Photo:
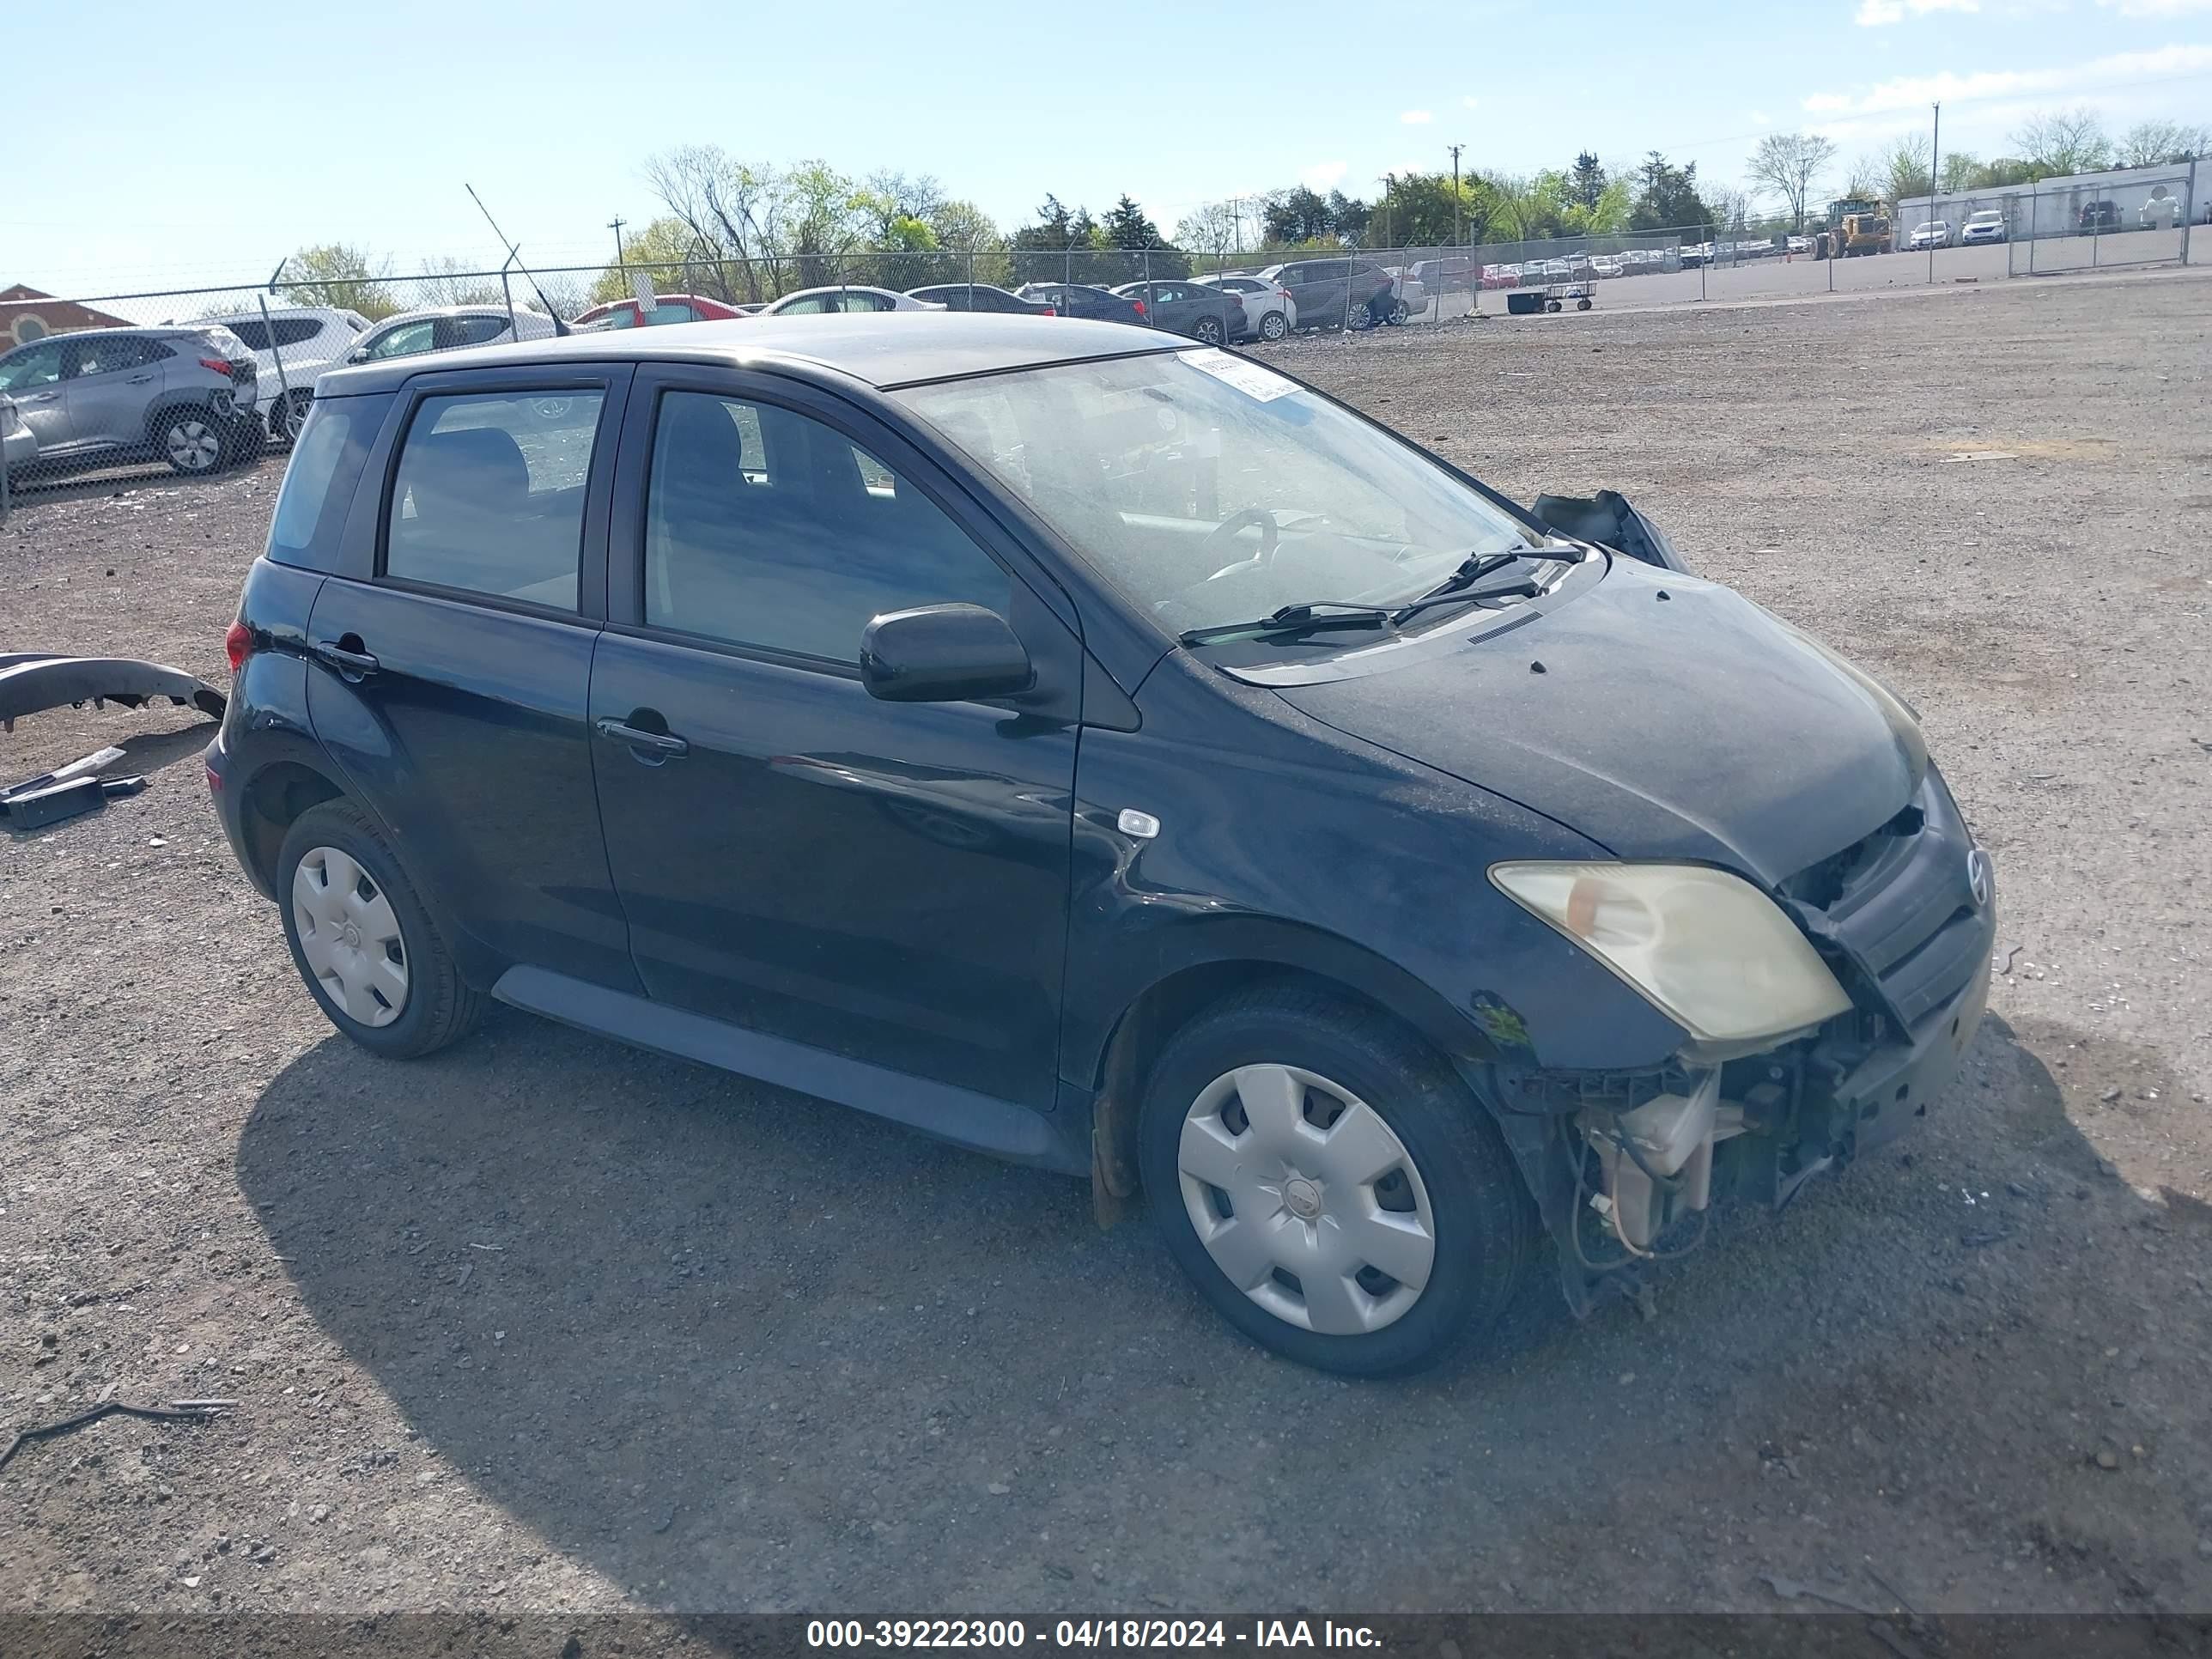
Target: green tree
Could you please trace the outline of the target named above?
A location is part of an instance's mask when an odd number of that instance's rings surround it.
[[[2040,176],[2057,176],[2100,170],[2112,165],[2112,144],[2094,110],[2084,105],[2070,110],[2045,111],[2031,116],[2010,140],[2039,171]]]
[[[1595,153],[1586,151],[1578,153],[1566,187],[1567,199],[1583,209],[1586,215],[1596,210],[1607,187],[1608,180],[1606,170]]]
[[[1971,152],[1954,151],[1942,157],[1940,185],[1944,193],[1959,193],[1976,188],[1982,183],[1983,164]]]
[[[1373,217],[1373,210],[1364,200],[1346,196],[1340,190],[1333,190],[1328,198],[1328,216],[1335,234],[1348,245],[1358,246],[1365,241]]]
[[[930,224],[947,257],[943,262],[943,281],[967,280],[1004,286],[1012,279],[1006,255],[1006,241],[990,216],[973,203],[950,199],[939,204],[930,215]]]
[[[1817,178],[1828,168],[1838,151],[1834,143],[1822,135],[1809,133],[1769,134],[1761,138],[1747,165],[1747,177],[1755,188],[1779,197],[1790,217],[1792,229],[1802,230],[1805,222],[1808,198]]]
[[[1149,273],[1154,278],[1179,277],[1189,276],[1188,257],[1168,243],[1156,226],[1129,196],[1124,193],[1108,214],[1100,228],[1107,246],[1132,256],[1113,264],[1123,273],[1116,281],[1136,281]]]
[[[390,286],[392,262],[346,243],[309,246],[296,251],[283,267],[283,295],[290,303],[304,306],[319,306],[356,311],[374,322],[404,309]]]
[[[1879,194],[1892,205],[1911,198],[1932,196],[1934,185],[1930,164],[1930,141],[1925,135],[1913,134],[1896,139],[1880,155]]]
[[[727,300],[729,294],[708,261],[692,261],[700,240],[681,219],[665,214],[624,238],[623,264],[607,265],[593,282],[588,296],[591,303],[603,303],[633,295],[632,273],[641,270],[651,276],[657,293],[691,292]]]
[[[1311,245],[1334,240],[1338,231],[1327,198],[1303,185],[1270,194],[1263,204],[1263,228],[1266,245],[1271,247]]]
[[[2203,126],[2186,125],[2162,119],[2139,122],[2123,137],[2118,147],[2118,160],[2120,166],[2136,167],[2172,164],[2188,161],[2212,153],[2212,131]]]
[[[1696,184],[1696,162],[1677,167],[1667,161],[1662,154],[1655,149],[1636,170],[1637,192],[1629,221],[1629,228],[1639,232],[1672,230],[1704,240],[1711,237],[1713,213],[1698,194]]]

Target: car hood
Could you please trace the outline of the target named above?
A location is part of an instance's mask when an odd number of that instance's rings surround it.
[[[1881,826],[1911,800],[1928,765],[1924,744],[1911,713],[1875,682],[1736,592],[1697,578],[1617,558],[1600,580],[1571,586],[1525,623],[1433,648],[1409,646],[1401,664],[1382,666],[1390,652],[1368,653],[1358,675],[1276,688],[1300,712],[1551,817],[1625,859],[1694,860],[1729,867],[1771,887]]]

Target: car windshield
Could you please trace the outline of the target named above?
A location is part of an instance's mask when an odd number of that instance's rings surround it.
[[[1057,533],[1171,635],[1267,614],[1281,606],[1318,599],[1389,605],[1425,592],[1470,555],[1506,550],[1533,538],[1512,515],[1413,448],[1264,366],[1216,349],[1200,349],[1020,371],[912,387],[896,395],[915,412],[1028,503]]]

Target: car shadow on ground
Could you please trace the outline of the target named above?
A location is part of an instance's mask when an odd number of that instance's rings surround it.
[[[2212,1264],[2203,1212],[2152,1204],[2100,1172],[2044,1063],[1993,1017],[1919,1139],[1813,1189],[1781,1217],[1729,1214],[1711,1246],[1662,1280],[1657,1322],[1619,1304],[1579,1327],[1562,1311],[1547,1263],[1510,1322],[1502,1352],[1442,1376],[1354,1385],[1273,1360],[1236,1339],[1182,1285],[1142,1224],[1097,1231],[1083,1185],[947,1149],[863,1115],[497,1011],[479,1036],[430,1061],[392,1066],[330,1037],[270,1081],[240,1132],[236,1174],[312,1317],[374,1380],[447,1467],[557,1550],[590,1563],[643,1605],[696,1611],[916,1606],[1047,1610],[1094,1594],[1122,1608],[1149,1596],[1187,1608],[1339,1602],[1389,1607],[1516,1605],[1499,1581],[1547,1582],[1533,1560],[1614,1526],[1640,1525],[1654,1587],[1625,1556],[1606,1589],[1614,1604],[1735,1605],[1759,1594],[1738,1559],[1682,1529],[1678,1561],[1648,1526],[1699,1469],[1698,1512],[1735,1526],[1775,1496],[1774,1463],[1819,1482],[1841,1453],[1909,1565],[1913,1535],[2005,1523],[1941,1484],[1877,1499],[1864,1466],[1911,1463],[1917,1437],[1942,1437],[1947,1458],[2015,1457],[2024,1420],[2050,1432],[2049,1366],[2081,1364],[2082,1310],[2110,1271],[2094,1255],[2040,1242],[2147,1225],[2191,1273]],[[1762,1546],[1769,1569],[1810,1579],[1796,1528]],[[2053,1483],[2099,1480],[2077,1445],[2055,1455]],[[393,1468],[348,1470],[389,1484],[381,1503],[415,1496]],[[1356,1548],[1337,1536],[1341,1513],[1369,1516]],[[1844,1421],[1864,1425],[1877,1450],[1842,1444]],[[2094,1534],[2094,1504],[2069,1523]]]

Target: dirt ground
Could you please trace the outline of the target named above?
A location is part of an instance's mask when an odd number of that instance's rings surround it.
[[[1862,1602],[1948,1610],[2212,1610],[2212,1125],[2211,831],[2212,279],[2189,273],[1832,303],[1518,319],[1292,343],[1280,357],[1517,495],[1619,487],[1668,530],[1694,563],[1866,663],[1911,700],[2000,875],[2002,976],[1964,1073],[1918,1132],[1774,1217],[1723,1212],[1707,1247],[1661,1281],[1654,1321],[1620,1304],[1577,1327],[1540,1278],[1498,1353],[1447,1376],[1355,1386],[1264,1358],[1198,1305],[1141,1224],[1097,1231],[1082,1186],[948,1150],[869,1118],[498,1011],[477,1038],[425,1063],[382,1064],[335,1038],[292,975],[276,918],[235,870],[204,797],[201,727],[176,712],[37,714],[0,741],[0,775],[15,778],[127,735],[149,788],[94,816],[0,843],[0,1407],[8,1431],[101,1399],[236,1398],[236,1410],[201,1426],[116,1419],[24,1449],[0,1475],[0,1609],[875,1609],[887,1612],[1778,1608],[1769,1574]],[[0,645],[146,654],[219,677],[222,636],[279,478],[280,459],[197,486],[153,475],[31,495],[0,538]]]

